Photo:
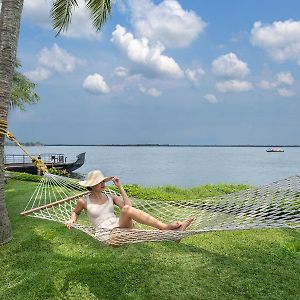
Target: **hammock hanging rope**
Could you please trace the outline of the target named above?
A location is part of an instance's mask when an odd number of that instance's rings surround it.
[[[37,158],[32,156],[25,148],[15,137],[11,132],[7,130],[7,125],[8,125],[6,120],[0,119],[0,135],[4,136],[15,143],[16,143],[17,146],[20,147],[23,152],[31,159],[33,164],[36,166],[38,174],[43,174],[48,172],[47,166],[45,164],[41,158]]]
[[[132,199],[133,206],[146,212],[165,223],[169,223],[191,217],[195,219],[186,231],[172,230],[155,230],[139,223],[135,223],[134,229],[123,229],[119,228],[111,229],[100,228],[96,229],[91,226],[86,215],[81,215],[74,227],[86,233],[96,239],[106,244],[119,246],[123,244],[151,241],[180,240],[185,237],[211,231],[268,228],[300,228],[300,176],[293,176],[267,185],[226,195],[204,199],[185,201],[164,201]],[[25,209],[21,214],[43,219],[59,222],[63,224],[67,223],[78,199],[90,193],[85,188],[79,185],[77,180],[46,173],[35,190]],[[106,189],[104,193],[120,195],[111,189]]]

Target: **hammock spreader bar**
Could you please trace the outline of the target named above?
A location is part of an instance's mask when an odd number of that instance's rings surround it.
[[[77,195],[68,197],[64,199],[60,200],[44,205],[21,212],[20,215],[25,216],[25,215],[29,215],[35,212],[49,208],[53,207],[54,206],[60,205],[64,203],[73,199],[77,199],[86,195],[90,193],[90,192],[86,191],[88,192],[84,192]]]

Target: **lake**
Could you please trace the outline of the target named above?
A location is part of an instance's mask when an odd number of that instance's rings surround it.
[[[68,161],[76,161],[76,155],[82,152],[86,152],[86,163],[75,172],[85,175],[89,170],[100,169],[107,176],[114,175],[119,176],[124,184],[129,183],[134,183],[146,186],[173,185],[184,187],[189,187],[212,183],[239,183],[255,185],[266,184],[293,175],[300,174],[300,147],[286,147],[284,153],[267,153],[266,148],[260,147],[164,147],[132,146],[128,147],[122,146],[42,146],[25,148],[33,155],[41,153],[61,153],[66,155]],[[13,146],[5,146],[5,154],[23,154],[20,148]]]

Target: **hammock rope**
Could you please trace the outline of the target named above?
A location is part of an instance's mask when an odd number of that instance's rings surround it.
[[[17,146],[21,148],[24,153],[30,158],[32,162],[36,167],[38,171],[39,174],[44,174],[48,172],[48,171],[47,167],[41,158],[37,158],[32,156],[25,148],[15,137],[11,132],[7,130],[7,128],[8,124],[6,120],[2,119],[0,119],[0,135],[2,135],[6,137],[10,140],[16,143]]]
[[[300,176],[293,176],[267,185],[243,191],[205,199],[174,201],[167,201],[132,199],[133,206],[150,214],[163,222],[168,223],[193,217],[194,221],[186,231],[172,230],[157,230],[138,223],[134,223],[134,229],[128,229],[116,228],[112,230],[103,228],[93,228],[85,214],[81,215],[78,220],[73,226],[105,244],[118,246],[133,243],[152,241],[164,241],[169,240],[178,241],[185,237],[205,232],[225,230],[236,230],[266,228],[300,228]],[[78,184],[78,180],[46,173],[36,188],[25,209],[21,214],[66,224],[79,198],[90,194],[86,189]],[[120,195],[113,190],[106,189],[105,194]],[[117,208],[116,214],[120,213]]]

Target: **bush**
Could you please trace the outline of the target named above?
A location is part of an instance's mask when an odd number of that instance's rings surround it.
[[[64,170],[60,170],[54,167],[50,167],[52,168],[48,169],[49,173],[52,174],[61,176],[66,177],[70,177],[70,175],[67,171],[63,169]]]
[[[221,195],[227,194],[243,190],[250,188],[250,186],[244,185],[225,184],[207,185],[199,186],[191,188],[182,188],[174,186],[148,187],[143,187],[136,184],[129,184],[124,186],[125,191],[127,192],[128,196],[135,198],[151,200],[161,200],[165,201],[170,200],[184,200],[201,199]]]
[[[5,174],[8,178],[13,178],[22,181],[28,181],[39,182],[41,180],[42,176],[36,175],[20,172],[11,172],[6,171]]]

